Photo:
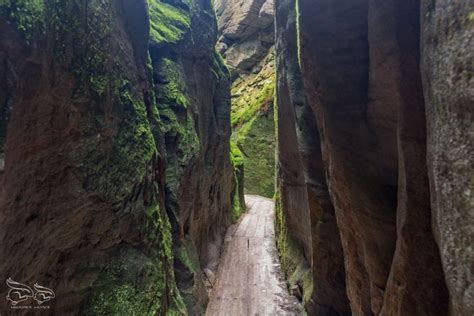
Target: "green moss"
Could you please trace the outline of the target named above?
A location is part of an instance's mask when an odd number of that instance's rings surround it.
[[[27,41],[30,42],[35,34],[44,32],[45,16],[44,14],[45,8],[44,0],[0,0],[0,15],[5,16],[9,16],[14,22],[19,31],[23,33]]]
[[[231,155],[231,159],[234,169],[239,168],[239,167],[244,165],[244,157],[241,151],[238,147],[235,141],[231,140],[230,143]]]
[[[184,71],[180,65],[172,60],[167,58],[162,58],[160,65],[161,70],[165,75],[168,84],[161,86],[159,98],[161,103],[169,106],[176,107],[180,106],[186,108],[189,103],[189,99],[186,92],[186,85],[183,77]]]
[[[217,78],[221,79],[222,78],[227,78],[227,80],[230,76],[230,73],[221,54],[215,51],[212,61],[213,62],[211,70],[213,71]]]
[[[243,178],[244,166],[244,158],[242,153],[235,142],[236,141],[230,140],[230,147],[231,161],[234,171],[234,189],[232,193],[232,221],[235,222],[239,219],[242,213],[246,210],[245,202],[243,196],[243,188],[242,188],[244,180]]]
[[[300,28],[300,13],[299,9],[300,3],[299,5],[299,0],[296,0],[295,6],[296,16],[296,27],[297,45],[298,63],[300,68],[302,67],[301,56],[301,47]]]
[[[261,112],[266,112],[271,104],[272,104],[274,96],[274,77],[265,80],[263,86],[258,91],[256,95],[250,94],[246,94],[239,99],[232,108],[231,122],[234,127],[242,126],[244,123],[249,121]]]
[[[271,198],[274,194],[275,141],[275,127],[273,119],[273,107],[275,84],[274,55],[270,52],[263,64],[262,70],[257,74],[246,75],[234,81],[232,89],[232,95],[231,122],[233,129],[233,139],[242,151],[244,157],[245,169],[244,184],[246,193],[262,195]]]
[[[275,220],[275,225],[276,241],[282,268],[286,278],[288,280],[290,288],[295,285],[302,287],[304,305],[306,305],[311,299],[313,292],[313,280],[310,266],[308,265],[300,248],[296,244],[288,231],[285,217],[285,213],[280,202],[279,193],[275,193],[275,211],[276,215]]]
[[[175,199],[179,193],[179,187],[183,171],[190,161],[200,153],[200,142],[194,126],[194,121],[190,113],[188,113],[189,98],[187,95],[184,77],[184,71],[179,63],[167,58],[163,58],[158,63],[158,67],[166,79],[164,84],[157,85],[157,102],[160,107],[159,113],[162,126],[162,131],[166,140],[167,162],[166,177],[168,186]]]
[[[148,238],[145,243],[150,243],[151,254],[145,254],[137,249],[122,247],[120,252],[100,274],[94,285],[94,290],[90,295],[84,313],[86,315],[149,315],[164,314],[187,315],[184,303],[174,283],[173,258],[171,234],[171,227],[166,215],[156,204],[147,208],[146,213],[149,219],[147,223]]]
[[[254,117],[243,125],[240,130],[238,130],[234,136],[239,146],[243,151],[245,167],[245,192],[253,194],[259,194],[271,198],[274,194],[274,179],[275,157],[275,143],[273,113],[273,107],[270,108],[268,112]]]
[[[150,23],[150,34],[151,38],[155,43],[159,44],[163,43],[172,44],[176,43],[181,40],[191,27],[190,16],[189,12],[158,0],[148,0],[149,5]]]

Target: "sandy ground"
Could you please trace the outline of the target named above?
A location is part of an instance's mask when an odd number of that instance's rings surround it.
[[[270,315],[302,315],[301,306],[296,298],[289,294],[281,271],[274,239],[274,201],[260,196],[246,195],[247,210],[236,226],[228,231],[225,242],[225,247],[217,275],[217,279],[211,293],[211,297],[206,314],[207,316]]]

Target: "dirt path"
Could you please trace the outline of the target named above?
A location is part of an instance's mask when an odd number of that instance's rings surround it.
[[[258,196],[247,195],[246,199],[248,210],[235,228],[230,230],[226,237],[225,249],[221,261],[215,285],[212,292],[206,315],[211,316],[236,316],[241,315],[245,316],[284,315],[299,315],[301,308],[296,298],[289,295],[284,282],[281,271],[274,239],[274,204],[272,200]]]

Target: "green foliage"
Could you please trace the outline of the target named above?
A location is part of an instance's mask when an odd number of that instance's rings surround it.
[[[273,133],[274,125],[272,112],[271,111],[265,115],[256,116],[244,125],[241,130],[237,132],[237,141],[243,150],[245,167],[245,189],[247,193],[258,194],[271,198],[274,194],[275,143],[275,138]]]
[[[148,0],[149,5],[150,23],[150,34],[151,38],[155,43],[159,44],[163,43],[174,44],[181,40],[191,27],[190,16],[189,12],[158,0]]]
[[[238,147],[235,141],[231,140],[230,143],[231,154],[231,158],[232,164],[234,168],[235,169],[239,168],[239,167],[244,165],[244,157],[241,151]]]

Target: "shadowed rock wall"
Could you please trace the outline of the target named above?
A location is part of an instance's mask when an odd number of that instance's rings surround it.
[[[469,76],[471,55],[466,49],[472,42],[472,1],[459,3],[431,2],[418,2],[362,0],[354,1],[299,0],[299,30],[285,26],[285,18],[291,19],[292,6],[276,1],[277,32],[297,34],[300,64],[308,110],[287,96],[302,90],[295,83],[289,84],[282,79],[301,70],[296,66],[288,72],[288,59],[277,62],[278,84],[278,158],[281,208],[288,232],[296,241],[311,266],[327,266],[326,261],[313,257],[312,263],[308,252],[316,253],[314,243],[319,230],[308,229],[308,210],[312,195],[299,188],[310,183],[328,184],[330,199],[325,198],[320,184],[314,201],[328,201],[333,203],[344,256],[347,293],[353,315],[448,315],[448,287],[450,291],[452,314],[469,315],[472,309],[472,280],[467,270],[472,268],[472,253],[468,245],[473,236],[471,232],[472,186],[468,179],[472,173],[472,83]],[[283,56],[294,43],[289,41],[277,46],[276,56]],[[321,146],[322,162],[317,151],[310,151],[309,141]],[[293,186],[299,193],[298,198],[286,192]],[[307,121],[315,117],[317,123],[302,124],[301,116]],[[313,246],[309,248],[308,231],[312,236]],[[299,268],[290,266],[289,277],[294,272]],[[315,300],[319,290],[314,282]],[[286,108],[291,103],[294,113]],[[309,168],[304,156],[313,166]],[[325,275],[324,280],[335,280]],[[327,181],[321,182],[322,173]],[[296,125],[296,133],[290,130]],[[317,272],[312,271],[316,281]]]
[[[421,46],[422,60],[421,65],[426,106],[427,122],[428,169],[430,181],[431,203],[433,210],[433,230],[439,246],[447,284],[451,300],[452,315],[474,315],[474,251],[472,247],[474,243],[474,133],[474,80],[472,74],[474,70],[473,62],[474,58],[474,1],[464,1],[456,2],[435,0],[437,1],[422,1],[421,22],[422,37]]]
[[[24,284],[38,283],[54,290],[57,297],[49,303],[54,314],[182,314],[202,311],[207,299],[201,272],[217,255],[221,236],[231,217],[232,168],[229,160],[230,112],[228,72],[214,53],[217,29],[209,1],[165,3],[141,1],[6,1],[0,5],[0,142],[6,132],[4,172],[0,187],[0,278],[4,280],[9,277]],[[6,296],[6,288],[2,286],[1,295]],[[9,307],[2,303],[1,311]]]
[[[275,4],[276,8],[276,33],[277,103],[277,153],[278,161],[277,240],[284,269],[292,288],[298,287],[303,291],[302,295],[307,312],[314,315],[351,314],[346,292],[343,254],[333,206],[328,192],[321,153],[321,145],[317,131],[316,118],[306,100],[298,58],[296,11],[295,0],[277,0]]]

